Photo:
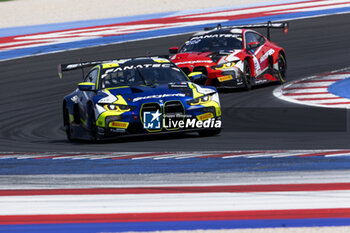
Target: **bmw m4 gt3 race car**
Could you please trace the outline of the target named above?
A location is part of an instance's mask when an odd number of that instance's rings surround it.
[[[84,78],[83,82],[78,84],[78,88],[70,94],[64,97],[63,104],[63,116],[64,126],[68,140],[77,139],[85,139],[94,141],[102,139],[110,139],[126,135],[151,134],[173,132],[197,131],[202,135],[208,136],[218,134],[221,129],[221,113],[219,97],[215,87],[201,87],[190,80],[200,79],[201,73],[194,73],[187,76],[174,64],[167,59],[157,57],[149,58],[150,57],[97,62],[87,62],[75,64],[60,64],[58,68],[60,77],[62,78],[62,72],[93,66]]]
[[[249,91],[253,85],[271,82],[285,83],[287,64],[285,50],[269,40],[271,28],[283,28],[286,34],[288,30],[288,23],[273,23],[269,22],[265,24],[257,24],[241,26],[233,26],[223,27],[219,24],[216,28],[206,28],[205,31],[199,32],[190,37],[180,48],[174,47],[169,49],[170,54],[175,54],[170,59],[187,74],[194,72],[202,72],[204,78],[202,84],[215,86],[232,87],[242,87]],[[267,38],[256,31],[251,30],[253,28],[267,28]]]

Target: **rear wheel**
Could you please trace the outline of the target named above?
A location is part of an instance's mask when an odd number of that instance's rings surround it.
[[[72,140],[73,142],[71,135],[71,127],[69,117],[69,111],[66,106],[65,108],[64,106],[64,114],[63,112],[64,127],[65,133],[66,131],[67,140],[71,142]]]
[[[244,83],[244,87],[247,91],[251,89],[252,85],[252,80],[250,68],[249,63],[246,59],[244,62],[244,70],[243,75],[244,75],[243,79]]]
[[[278,63],[278,69],[275,76],[279,83],[282,84],[285,82],[286,78],[287,65],[286,60],[282,53],[280,53],[277,61]]]

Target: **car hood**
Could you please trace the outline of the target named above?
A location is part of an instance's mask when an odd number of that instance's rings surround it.
[[[170,58],[175,64],[179,66],[186,65],[202,63],[204,63],[208,65],[213,65],[222,63],[235,60],[239,60],[243,55],[243,50],[228,50],[230,51],[224,50],[226,51],[204,52],[195,52],[183,53],[179,53]]]
[[[137,105],[146,102],[163,102],[173,100],[192,98],[192,92],[189,86],[192,83],[188,82],[182,82],[180,83],[173,83],[158,85],[156,84],[152,86],[137,86],[114,88],[106,89],[102,91],[102,98],[99,98],[98,102],[100,103],[105,101],[110,103],[116,101],[115,97],[119,99],[123,98],[127,104],[133,105]]]

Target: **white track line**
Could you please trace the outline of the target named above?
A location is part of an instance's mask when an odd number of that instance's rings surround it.
[[[237,10],[227,11],[215,13],[199,14],[201,15],[185,16],[181,18],[192,18],[213,17],[221,17],[245,14],[272,11],[284,12],[284,8],[288,13],[288,9],[290,11],[294,8],[301,8],[299,9],[295,9],[296,11],[300,11],[305,7],[310,7],[312,6],[321,7],[328,4],[342,3],[346,3],[349,1],[343,0],[331,0],[327,1],[316,2],[306,3],[295,3],[286,5],[276,6],[270,6],[266,7],[249,9]],[[329,8],[339,8],[336,6],[329,6]]]
[[[191,193],[169,194],[155,194],[91,195],[60,195],[38,196],[2,196],[0,200],[1,211],[0,215],[25,215],[48,214],[88,214],[117,213],[141,213],[180,212],[225,211],[264,210],[303,209],[349,208],[350,208],[350,190],[337,191],[315,191],[271,192],[231,193],[227,192],[219,193]]]

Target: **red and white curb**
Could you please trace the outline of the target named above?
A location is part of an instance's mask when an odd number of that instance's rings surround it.
[[[29,195],[23,194],[28,190],[23,190],[19,192],[6,193],[2,191],[1,201],[2,205],[2,214],[0,214],[0,219],[3,220],[4,215],[8,217],[12,215],[62,215],[85,214],[115,214],[156,213],[202,212],[223,211],[272,210],[321,209],[347,208],[349,213],[350,203],[350,196],[349,183],[345,184],[331,184],[267,185],[239,187],[230,186],[224,187],[218,186],[193,188],[191,191],[183,190],[179,186],[169,191],[154,192],[150,192],[146,188],[142,189],[122,190],[126,192],[117,193],[121,190],[114,189],[115,193],[103,190],[99,193],[90,194],[90,190],[83,190],[79,193],[55,193],[51,191],[46,193],[42,190],[40,194]]]
[[[331,149],[329,150],[299,150],[257,151],[226,151],[204,152],[81,152],[77,153],[71,152],[25,152],[21,153],[17,152],[0,152],[0,160],[11,159],[16,159],[20,160],[27,159],[41,159],[60,160],[64,159],[73,160],[99,160],[104,159],[115,160],[126,159],[137,160],[150,159],[154,160],[173,159],[179,160],[183,159],[198,158],[206,159],[211,158],[232,159],[239,158],[272,158],[295,157],[312,157],[316,156],[331,157],[335,157],[350,156],[350,150],[345,150]]]
[[[308,183],[306,184],[267,184],[215,186],[175,187],[111,188],[107,189],[71,189],[49,190],[0,190],[0,198],[1,210],[0,217],[0,225],[13,224],[85,223],[104,222],[139,222],[162,221],[235,220],[276,219],[345,218],[350,217],[350,183]]]
[[[346,72],[341,70],[319,75],[310,77],[288,83],[281,86],[277,88],[273,91],[273,95],[278,98],[286,101],[298,104],[321,107],[332,108],[350,108],[350,99],[341,97],[331,93],[328,90],[329,86],[338,81],[350,78],[350,72]]]

